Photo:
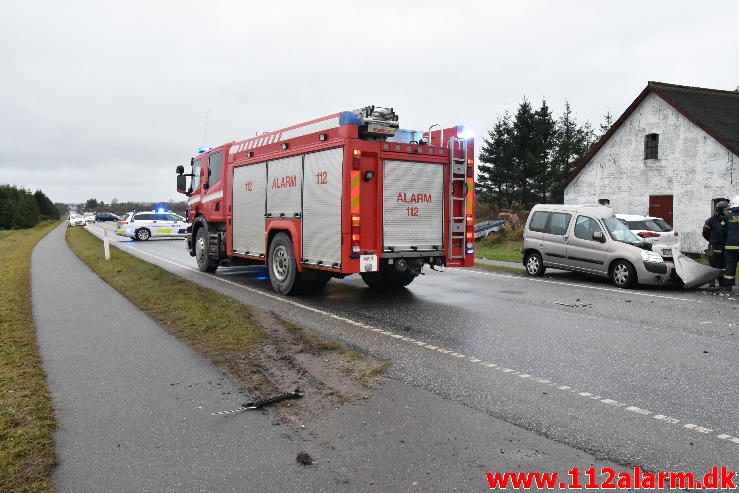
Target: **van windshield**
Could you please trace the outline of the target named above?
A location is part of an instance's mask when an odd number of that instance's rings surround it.
[[[604,218],[602,220],[608,230],[609,234],[614,240],[630,244],[638,244],[643,242],[637,236],[633,234],[629,228],[618,219],[614,217]]]

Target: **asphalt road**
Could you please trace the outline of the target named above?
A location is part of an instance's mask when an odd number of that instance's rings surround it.
[[[624,291],[600,281],[570,274],[551,275],[543,279],[474,270],[450,269],[442,273],[428,271],[400,294],[379,294],[368,290],[357,276],[332,281],[319,295],[285,298],[272,293],[264,267],[222,268],[214,275],[200,273],[179,239],[133,242],[113,236],[126,251],[199,283],[269,309],[329,337],[341,339],[370,354],[393,361],[389,376],[594,455],[626,466],[638,465],[653,471],[678,470],[702,472],[717,464],[739,469],[739,304],[736,297],[719,297],[703,292],[650,288]],[[87,227],[101,235],[100,224]]]

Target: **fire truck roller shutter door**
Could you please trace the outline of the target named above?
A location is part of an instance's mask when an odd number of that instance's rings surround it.
[[[343,148],[338,148],[307,154],[304,161],[302,257],[310,264],[315,264],[320,261],[322,265],[329,267],[341,264],[341,212]]]
[[[438,164],[387,160],[383,164],[383,239],[384,249],[398,251],[432,250],[436,247],[441,248],[443,244],[443,206],[444,202],[443,191],[444,167]]]
[[[303,156],[299,155],[268,162],[267,185],[267,215],[271,218],[297,218],[302,212],[301,202],[302,180],[303,172],[302,168]]]
[[[233,188],[233,209],[232,214],[233,236],[233,248],[236,253],[254,255],[265,255],[264,247],[266,178],[267,176],[266,163],[258,163],[250,165],[234,168],[232,184]]]

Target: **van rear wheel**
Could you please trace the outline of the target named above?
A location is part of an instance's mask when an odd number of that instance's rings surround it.
[[[543,261],[541,255],[537,252],[530,252],[526,254],[524,261],[524,265],[526,269],[527,274],[531,276],[538,277],[543,276],[547,268],[543,265]]]

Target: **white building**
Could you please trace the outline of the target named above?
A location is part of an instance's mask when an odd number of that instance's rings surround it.
[[[707,246],[701,235],[703,222],[710,216],[717,201],[739,195],[739,92],[707,89],[650,82],[643,91],[578,165],[565,182],[564,203],[569,204],[593,204],[607,199],[617,213],[650,215],[663,218],[679,232],[683,252],[701,253]]]

